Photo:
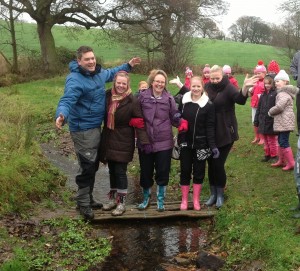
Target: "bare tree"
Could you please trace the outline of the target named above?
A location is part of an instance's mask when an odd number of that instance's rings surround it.
[[[146,48],[149,60],[150,53],[154,53],[162,55],[161,63],[161,67],[168,72],[173,73],[185,66],[191,55],[192,47],[191,37],[199,30],[199,25],[207,18],[226,13],[226,6],[223,0],[206,1],[198,0],[188,0],[184,1],[178,0],[119,0],[119,5],[126,6],[120,14],[122,18],[126,19],[133,16],[141,20],[146,21],[136,26],[131,26],[120,24],[120,27],[128,32],[128,36],[134,36],[138,44],[140,40],[144,42],[143,48]]]
[[[14,10],[20,13],[26,13],[30,15],[32,19],[36,21],[37,25],[37,30],[41,48],[41,52],[43,60],[44,68],[48,72],[56,71],[58,62],[58,57],[56,51],[54,38],[51,31],[53,26],[57,24],[73,23],[84,27],[87,29],[98,26],[104,26],[108,20],[126,22],[121,19],[118,19],[118,11],[122,9],[122,7],[108,5],[106,0],[101,1],[95,0],[91,1],[87,0],[13,0],[17,4],[13,6],[13,10]],[[10,0],[0,0],[0,4],[8,8],[10,5]],[[129,18],[128,23],[131,23],[133,20]]]
[[[232,24],[229,28],[228,31],[229,29],[229,34],[230,38],[236,42],[239,41],[239,29],[237,25],[236,24]]]
[[[242,16],[237,20],[235,24],[232,25],[229,29],[231,38],[235,40],[235,41],[255,43],[258,44],[265,44],[269,42],[270,38],[271,30],[269,26],[265,23],[258,17],[252,16]]]
[[[8,7],[0,7],[0,15],[3,19],[3,24],[0,24],[0,30],[1,28],[5,31],[8,31],[10,34],[10,41],[1,40],[3,41],[1,42],[5,44],[9,44],[12,47],[13,57],[12,61],[11,70],[13,73],[17,73],[19,71],[18,64],[17,42],[16,35],[15,26],[15,22],[18,21],[18,17],[20,16],[20,13],[13,10],[13,6],[17,5],[15,4],[13,0],[9,0],[8,3]]]
[[[205,17],[204,18],[200,17],[197,26],[197,33],[198,33],[204,38],[214,38],[217,36],[219,36],[220,32],[219,27],[218,29],[217,25],[212,19]]]

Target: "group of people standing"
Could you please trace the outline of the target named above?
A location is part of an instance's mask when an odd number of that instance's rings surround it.
[[[167,90],[168,76],[163,70],[156,69],[151,71],[147,81],[137,95],[133,95],[128,74],[134,66],[140,63],[140,58],[133,58],[127,63],[111,69],[104,69],[97,64],[93,49],[87,46],[81,46],[77,51],[77,59],[70,63],[70,73],[66,80],[64,94],[59,101],[56,113],[56,127],[60,129],[67,121],[80,167],[76,180],[78,188],[76,200],[80,214],[87,219],[94,219],[93,209],[112,210],[112,215],[117,216],[122,215],[126,210],[126,198],[128,185],[127,174],[127,165],[133,158],[135,147],[138,148],[140,167],[140,182],[143,192],[143,201],[136,207],[142,211],[149,206],[152,187],[156,181],[157,211],[164,211],[164,204],[169,178],[173,145],[173,127],[178,127],[178,138],[180,146],[180,181],[182,196],[180,210],[188,210],[188,197],[191,179],[193,183],[193,209],[200,210],[200,196],[207,161],[208,167],[208,175],[211,195],[206,203],[207,207],[215,204],[218,209],[223,205],[226,182],[225,162],[234,143],[238,138],[238,127],[235,111],[235,104],[245,104],[250,93],[249,89],[259,81],[257,74],[251,77],[246,76],[242,89],[232,83],[223,68],[217,65],[211,67],[207,66],[203,69],[209,70],[209,81],[204,84],[201,76],[193,76],[188,68],[185,74],[189,75],[188,86],[181,84],[179,92],[182,96],[177,107],[174,97]],[[108,165],[110,182],[109,201],[104,205],[94,200],[93,193],[95,177],[100,161]],[[112,88],[106,91],[104,83],[113,81]],[[104,124],[101,130],[102,121]]]

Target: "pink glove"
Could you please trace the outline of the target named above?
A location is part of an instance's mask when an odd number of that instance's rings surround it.
[[[143,118],[131,118],[131,120],[129,122],[129,126],[131,126],[137,128],[144,128],[144,122]]]
[[[178,131],[180,132],[184,132],[188,131],[188,121],[184,119],[181,119],[180,126],[179,124]]]

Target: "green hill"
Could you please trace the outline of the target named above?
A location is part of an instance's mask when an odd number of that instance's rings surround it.
[[[212,40],[206,39],[196,38],[194,56],[191,65],[199,65],[203,66],[207,63],[211,65],[216,64],[222,65],[227,64],[233,66],[238,66],[249,69],[253,69],[256,65],[258,60],[261,59],[267,64],[272,59],[276,59],[280,64],[281,68],[288,69],[291,60],[284,54],[283,50],[275,48],[271,46],[229,41]],[[98,29],[87,30],[79,27],[74,28],[61,26],[55,26],[52,31],[54,36],[57,47],[63,46],[72,50],[76,50],[80,46],[84,44],[93,47],[97,56],[102,58],[104,62],[115,62],[127,60],[133,56],[138,54],[142,56],[142,52],[139,53],[139,50],[131,45],[111,42],[102,30]],[[16,30],[19,47],[19,53],[20,55],[29,50],[33,50],[40,51],[39,42],[36,29],[36,25],[32,23],[16,24]],[[10,37],[2,29],[1,34],[0,50],[10,59],[12,56],[10,45],[4,44]]]

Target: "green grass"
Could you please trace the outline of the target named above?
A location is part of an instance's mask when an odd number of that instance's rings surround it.
[[[277,48],[265,45],[260,45],[248,43],[243,43],[230,41],[226,41],[203,39],[197,39],[196,47],[195,52],[195,57],[192,64],[202,64],[202,66],[207,63],[211,65],[216,64],[223,65],[227,64],[231,66],[237,65],[244,68],[249,69],[252,71],[257,64],[257,60],[263,60],[266,66],[272,58],[273,59],[277,60],[280,65],[282,69],[289,69],[290,59],[285,56],[283,51]]]
[[[293,173],[271,168],[269,164],[260,162],[263,155],[263,148],[250,143],[253,137],[251,121],[251,110],[249,100],[245,106],[236,106],[240,138],[235,144],[226,164],[228,183],[226,194],[228,198],[224,207],[218,213],[215,219],[216,234],[222,235],[218,247],[228,253],[227,262],[228,270],[232,270],[233,265],[259,260],[264,264],[264,271],[277,271],[296,270],[300,265],[300,236],[294,233],[300,226],[299,221],[291,218],[292,213],[288,209],[297,203]],[[46,80],[41,80],[0,89],[0,180],[2,189],[0,191],[0,215],[9,212],[24,212],[46,197],[46,205],[50,207],[49,196],[52,190],[60,187],[64,181],[57,171],[44,161],[39,146],[35,140],[44,141],[57,138],[54,126],[54,113],[59,99],[63,93],[65,76]],[[202,39],[198,39],[191,65],[202,66],[206,63],[223,65],[228,64],[232,66],[237,65],[253,71],[258,59],[263,59],[266,64],[272,59],[276,59],[284,69],[288,70],[290,60],[285,57],[281,50],[268,46]],[[95,53],[107,62],[123,61],[136,54],[135,50],[127,46],[109,43],[99,30],[81,30],[78,40],[66,33],[63,27],[55,26],[53,31],[57,47],[62,46],[75,50],[82,44],[90,45],[95,48]],[[39,51],[39,46],[35,24],[25,24],[18,27],[19,43],[24,44],[29,48]],[[170,184],[179,184],[178,161],[173,161]],[[147,75],[131,74],[131,86],[134,93],[137,89],[138,81],[147,79]],[[22,270],[19,268],[24,250],[16,250],[15,269],[2,269],[5,270]],[[290,144],[295,152],[297,137],[291,133]],[[208,198],[208,183],[205,179],[202,196]],[[10,58],[10,48],[2,45],[0,49]],[[241,87],[245,74],[237,74],[236,76]],[[177,90],[175,86],[169,84],[168,89],[174,94]],[[193,73],[200,74],[200,68]],[[181,73],[181,81],[185,80]],[[134,166],[136,174],[138,166]],[[41,254],[40,262],[44,261]]]
[[[284,51],[270,46],[236,42],[215,40],[196,38],[196,44],[194,53],[190,65],[201,65],[202,68],[206,63],[212,65],[217,64],[222,65],[227,64],[233,66],[237,65],[252,71],[257,64],[258,59],[262,59],[267,65],[271,59],[276,59],[283,69],[289,69],[290,59],[284,55]],[[77,28],[73,31],[66,31],[66,28],[62,26],[54,26],[52,30],[57,48],[62,46],[75,51],[80,45],[88,45],[93,47],[96,55],[102,58],[105,63],[113,63],[122,62],[128,60],[135,55],[139,55],[143,57],[144,53],[130,45],[116,43],[112,43],[103,32],[102,30],[96,29],[85,30],[84,28]],[[19,43],[31,50],[40,51],[39,42],[36,31],[36,25],[32,23],[16,24],[16,31]],[[8,58],[12,57],[11,49],[8,45],[2,44],[0,49]],[[1,40],[8,40],[9,36],[6,32],[2,31]],[[200,74],[200,68],[199,71],[194,71],[194,74]]]
[[[58,270],[66,270],[83,271],[88,270],[92,266],[96,266],[102,262],[104,258],[109,255],[111,247],[107,239],[97,236],[89,236],[90,232],[90,225],[81,220],[72,220],[68,218],[64,219],[53,219],[43,221],[36,230],[35,238],[26,241],[31,245],[25,246],[16,240],[10,240],[11,243],[15,242],[14,251],[14,257],[10,260],[6,261],[0,268],[1,271],[20,271],[33,270],[37,271],[41,270],[45,271]],[[43,232],[46,228],[48,232]]]
[[[292,171],[284,172],[280,169],[271,167],[270,164],[260,162],[263,155],[263,147],[250,144],[253,137],[251,118],[251,108],[249,102],[244,106],[236,106],[236,112],[239,124],[239,131],[240,139],[235,143],[226,163],[228,182],[226,194],[227,198],[225,205],[217,214],[215,220],[215,233],[222,235],[218,247],[228,253],[227,262],[228,270],[232,270],[233,265],[258,260],[262,262],[266,271],[279,271],[294,270],[300,266],[300,236],[295,233],[300,224],[298,220],[291,218],[292,212],[288,210],[297,203],[294,180]],[[49,79],[14,86],[10,88],[2,88],[0,94],[1,111],[0,118],[0,149],[1,153],[0,176],[2,189],[0,193],[1,211],[19,210],[20,204],[25,209],[31,206],[30,202],[33,195],[37,196],[36,200],[47,196],[50,191],[61,184],[58,173],[43,161],[38,145],[33,141],[28,150],[24,148],[26,133],[32,133],[24,128],[27,119],[24,115],[29,115],[33,120],[31,124],[35,133],[33,137],[45,140],[56,136],[53,116],[58,101],[63,92],[64,77]],[[173,161],[170,184],[178,184],[178,161]],[[140,80],[147,79],[146,75],[131,74],[131,84],[134,92]],[[297,136],[291,132],[290,141],[293,150],[296,151]],[[205,178],[202,199],[208,198],[208,183]],[[240,75],[238,78],[241,86],[244,76]],[[177,88],[170,85],[170,90],[175,93]],[[130,169],[135,165],[131,164]],[[47,206],[51,206],[48,201]]]

